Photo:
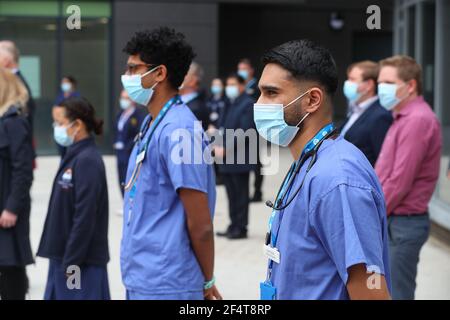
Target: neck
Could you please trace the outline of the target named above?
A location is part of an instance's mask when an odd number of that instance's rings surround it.
[[[89,137],[89,134],[85,131],[83,131],[79,133],[75,136],[74,141],[75,143],[85,139]]]
[[[303,150],[308,142],[325,126],[331,122],[331,118],[327,117],[319,120],[315,120],[310,123],[305,120],[305,124],[297,136],[294,140],[289,146],[290,151],[294,159],[297,160],[299,159]]]
[[[394,108],[394,112],[398,112],[400,111],[413,100],[417,98],[418,96],[418,94],[416,93],[414,93],[410,95],[403,100]]]
[[[166,103],[178,93],[178,91],[174,89],[169,89],[171,90],[160,91],[162,92],[157,92],[155,91],[153,96],[147,108],[152,117],[153,121],[157,116]]]
[[[359,104],[363,103],[369,99],[375,96],[375,93],[374,92],[370,92],[366,94],[361,97],[356,103],[356,104],[360,105]]]

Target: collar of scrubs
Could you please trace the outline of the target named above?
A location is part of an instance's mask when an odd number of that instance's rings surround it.
[[[181,103],[180,95],[176,95],[167,102],[160,111],[155,119],[151,125],[151,116],[149,115],[138,136],[138,157],[141,159],[135,165],[130,181],[125,185],[125,190],[130,190],[130,198],[133,199],[135,194],[136,186],[136,182],[138,178],[140,171],[148,146],[155,131],[157,127],[172,106]],[[147,139],[143,144],[142,138],[146,135],[148,130],[150,130]]]
[[[328,134],[334,130],[334,124],[330,123],[321,129],[305,146],[302,152],[300,159],[295,161],[291,166],[287,174],[283,184],[276,198],[275,203],[277,204],[278,202],[283,196],[286,192],[286,196],[288,196],[290,190],[289,190],[288,186],[291,185],[290,180],[296,177],[291,177],[297,168],[304,162],[303,158],[315,148]],[[269,234],[271,234],[271,243],[272,247],[276,246],[279,230],[283,216],[281,211],[280,213],[279,220],[276,233],[272,233],[273,222],[277,213],[277,210],[273,210],[271,216],[269,220]]]

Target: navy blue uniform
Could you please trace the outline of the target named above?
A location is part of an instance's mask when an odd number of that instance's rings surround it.
[[[249,129],[255,129],[253,117],[253,99],[244,93],[231,103],[226,110],[221,128],[224,133],[224,138],[225,154],[229,159],[218,165],[219,171],[223,176],[223,181],[225,185],[228,197],[231,224],[227,231],[231,234],[246,234],[248,221],[249,197],[249,172],[256,169],[256,145],[254,151],[250,147],[249,140],[256,141],[257,136],[256,129],[254,132],[254,139],[246,139],[244,135],[237,134],[233,137],[234,141],[234,148],[231,148],[233,145],[231,141],[227,141],[227,136],[226,129],[241,129],[245,132]],[[240,157],[245,151],[245,157],[241,158]],[[227,161],[232,161],[232,164],[226,164]]]
[[[33,166],[34,152],[32,147],[30,126],[27,120],[15,106],[10,106],[0,117],[0,216],[5,209],[17,215],[17,221],[15,226],[7,229],[0,227],[0,300],[16,299],[25,299],[27,283],[25,269],[26,265],[33,263],[33,257],[29,238],[30,196],[30,190],[33,178]]]
[[[101,155],[97,148],[93,137],[89,137],[78,142],[68,148],[66,154],[62,160],[54,181],[43,233],[37,255],[50,259],[50,266],[45,299],[109,299],[109,291],[106,266],[109,260],[108,243],[108,196],[105,169]],[[66,283],[67,279],[64,275],[68,267],[74,265],[81,268],[82,291],[78,290],[68,290]]]
[[[225,114],[225,110],[228,102],[225,96],[215,97],[214,95],[210,97],[206,103],[209,113],[209,118],[210,124],[211,124],[218,129],[222,121],[223,115]]]
[[[115,142],[114,146],[116,151],[120,188],[123,196],[123,185],[125,182],[129,158],[134,145],[134,140],[146,115],[146,111],[139,107],[136,107],[132,113],[127,117],[124,115],[125,111],[120,112],[116,121],[116,129]]]

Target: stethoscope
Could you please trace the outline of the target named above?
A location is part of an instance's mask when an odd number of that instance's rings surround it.
[[[277,211],[283,210],[288,207],[302,188],[304,184],[306,177],[308,173],[317,161],[317,157],[318,151],[322,143],[327,139],[336,134],[337,130],[336,127],[326,135],[315,145],[313,149],[303,155],[300,160],[298,165],[296,165],[292,174],[289,174],[290,170],[283,180],[283,181],[279,190],[276,197],[275,204],[270,200],[266,201],[265,205]],[[310,163],[309,163],[304,176],[299,186],[295,192],[291,197],[287,199],[286,204],[282,205],[285,196],[288,192],[292,186],[296,176],[299,172],[303,165],[310,157],[312,157]],[[286,187],[280,199],[280,194],[284,188],[283,187],[287,179],[289,179]]]

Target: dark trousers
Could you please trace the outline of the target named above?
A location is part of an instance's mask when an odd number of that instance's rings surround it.
[[[392,290],[392,298],[396,300],[413,300],[415,295],[417,268],[419,260],[419,255],[422,247],[428,239],[429,233],[430,223],[428,215],[412,216],[394,216],[390,215],[388,219],[389,251],[391,266]]]
[[[26,270],[25,266],[21,267],[11,266],[0,266],[0,296],[1,300],[25,300],[27,289],[27,283]]]
[[[249,205],[249,172],[245,173],[229,173],[223,174],[223,181],[227,192],[229,208],[229,213],[231,222],[228,231],[234,233],[247,233]]]
[[[124,195],[124,185],[126,182],[126,176],[128,164],[128,161],[122,161],[118,159],[117,163],[118,167],[118,172],[120,191],[121,189],[122,198]]]
[[[259,157],[256,166],[256,168],[254,172],[255,176],[254,185],[254,195],[262,195],[262,191],[263,175],[261,174],[262,164],[260,161]]]

